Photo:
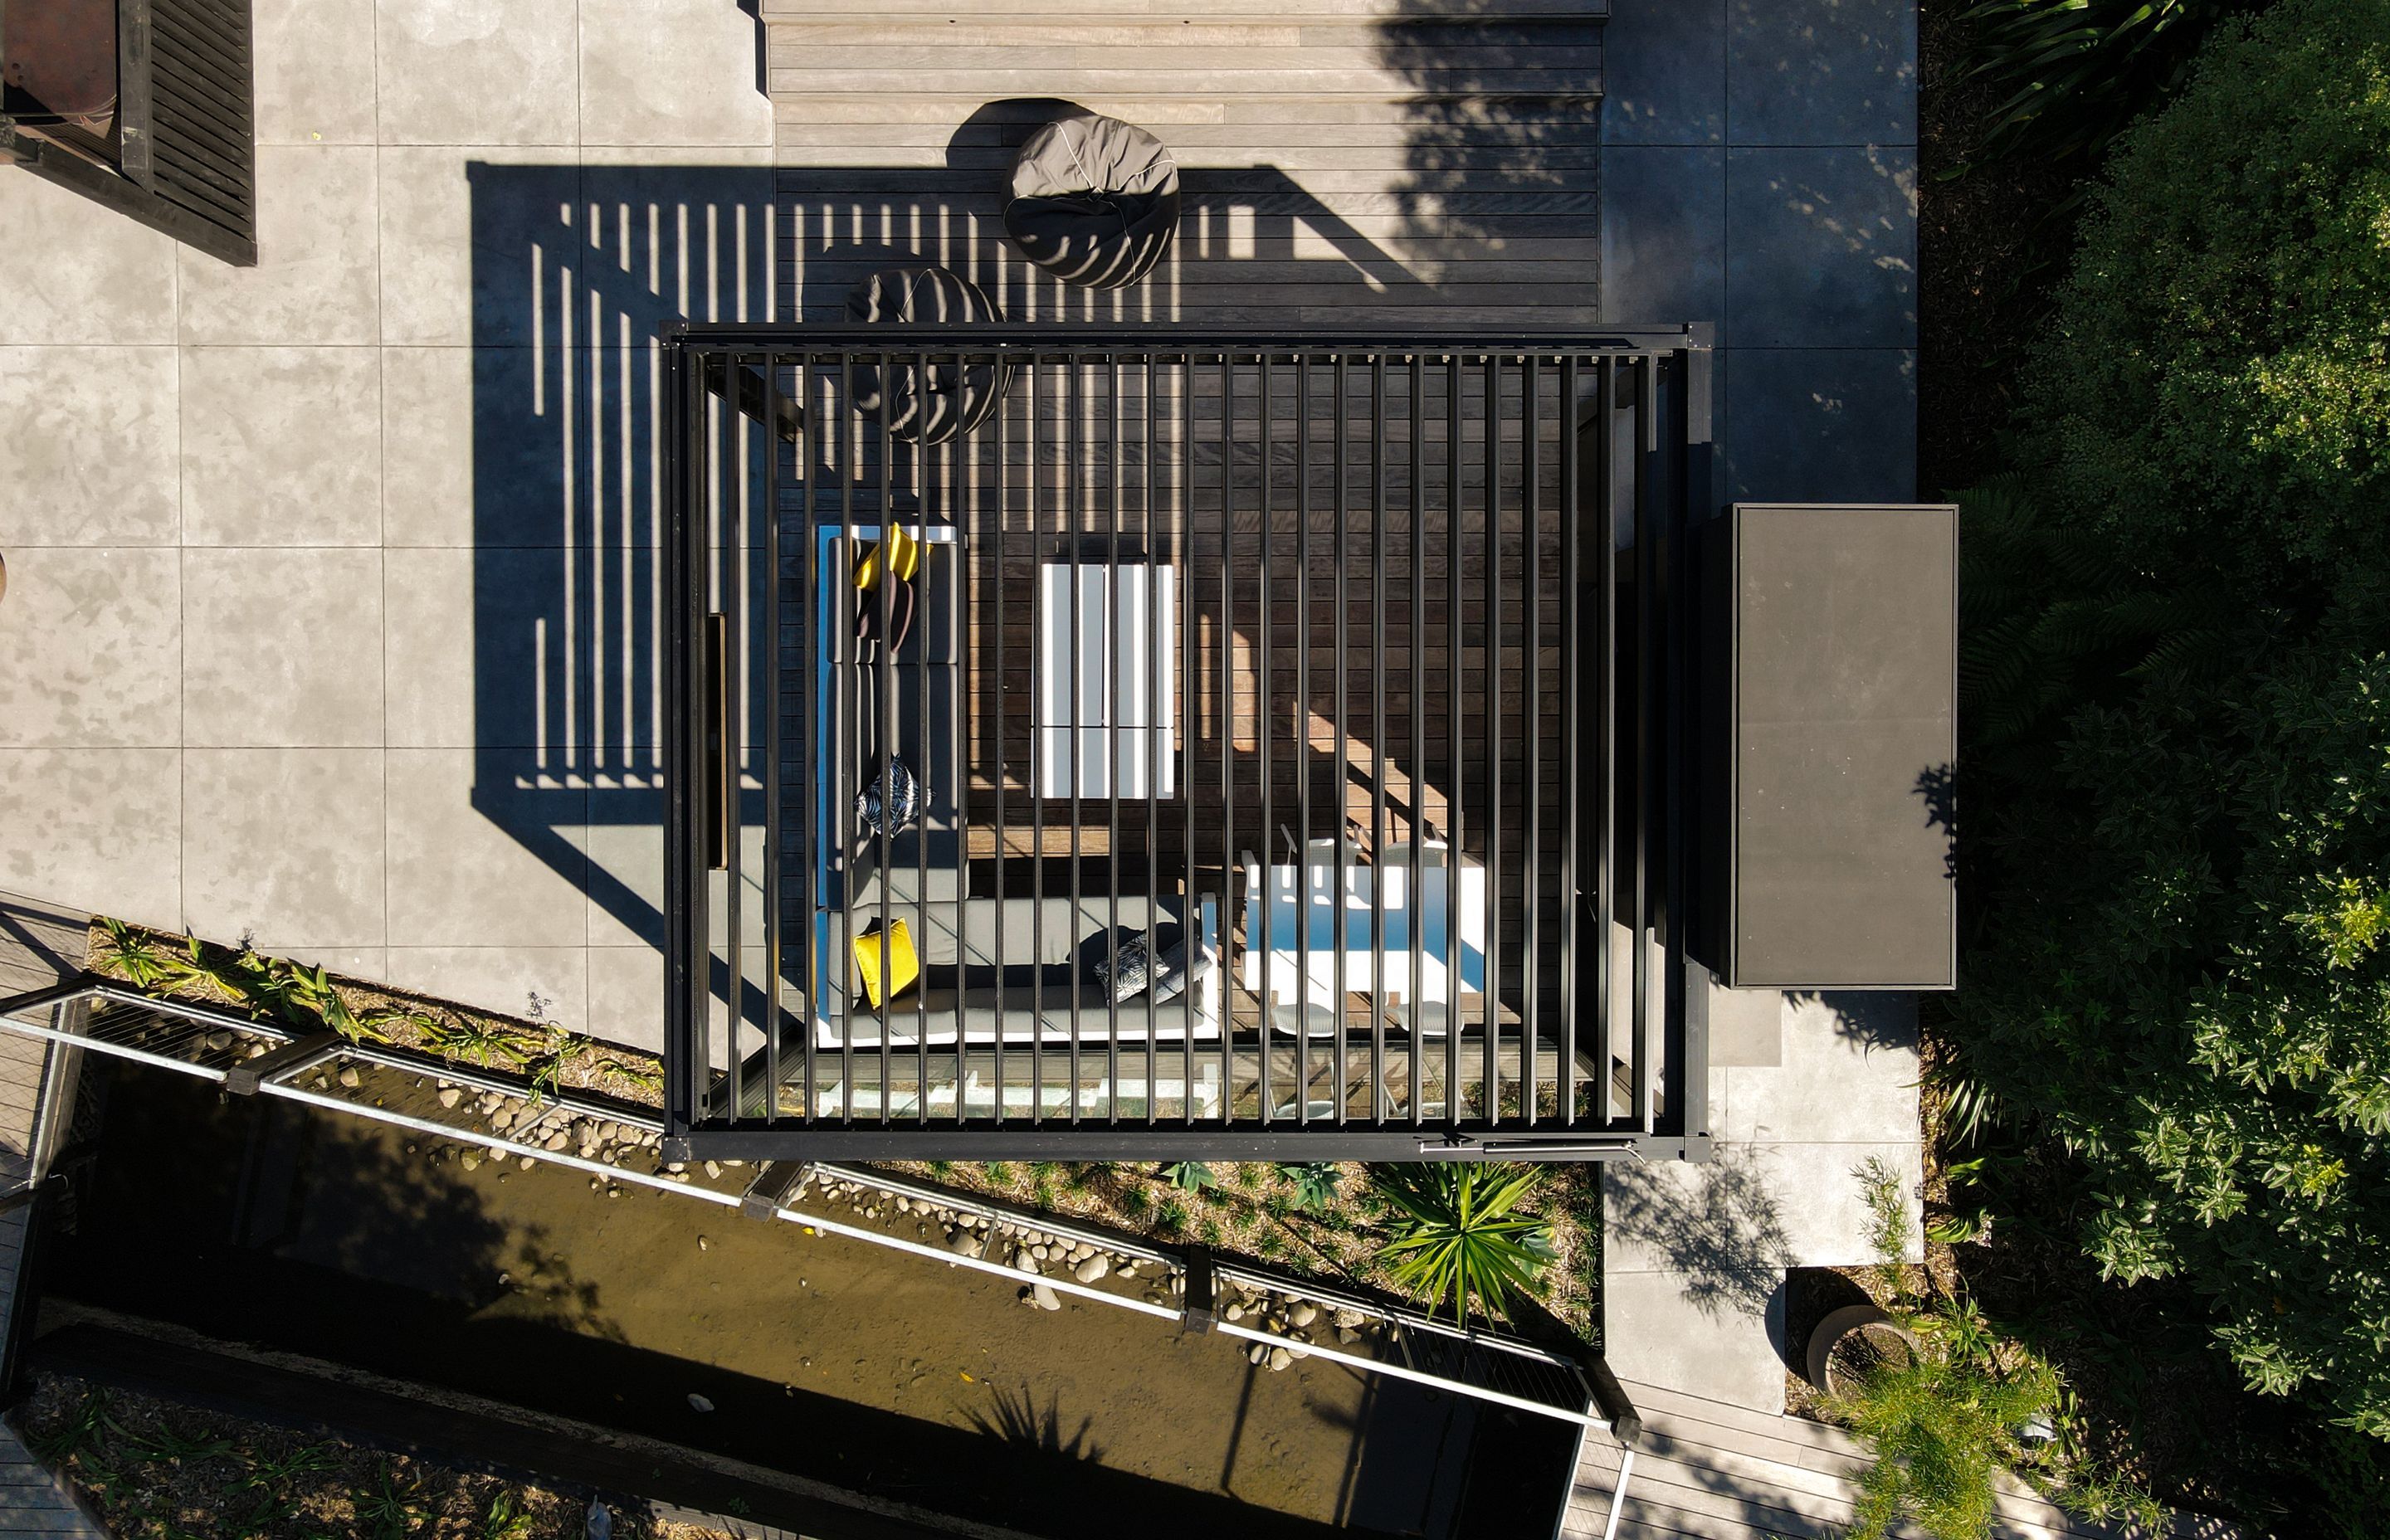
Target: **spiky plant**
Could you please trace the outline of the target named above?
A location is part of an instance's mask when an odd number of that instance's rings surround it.
[[[424,1034],[427,1046],[444,1056],[490,1067],[495,1059],[508,1065],[520,1065],[529,1057],[512,1031],[472,1015],[459,1015],[436,1021]]]
[[[414,1487],[401,1478],[393,1463],[384,1462],[375,1490],[360,1494],[354,1500],[357,1518],[366,1525],[371,1540],[403,1540],[414,1531],[421,1516],[421,1504]]]
[[[1315,1213],[1324,1212],[1333,1206],[1343,1174],[1341,1167],[1333,1162],[1282,1163],[1277,1168],[1279,1175],[1293,1188],[1296,1204],[1303,1209]]]
[[[103,918],[98,921],[104,932],[106,952],[99,961],[110,966],[128,982],[139,987],[148,988],[170,984],[170,964],[151,939],[113,918]]]
[[[1217,1174],[1207,1161],[1180,1161],[1161,1166],[1159,1174],[1165,1181],[1186,1192],[1196,1193],[1218,1187],[1219,1182]]]
[[[660,1071],[644,1065],[634,1065],[610,1057],[600,1057],[592,1067],[601,1082],[610,1079],[619,1080],[652,1093],[659,1093],[662,1090],[663,1078]]]
[[[1426,1301],[1432,1312],[1448,1304],[1456,1323],[1466,1319],[1472,1304],[1491,1314],[1506,1314],[1510,1292],[1525,1290],[1554,1257],[1548,1226],[1539,1218],[1512,1212],[1541,1179],[1536,1168],[1510,1163],[1440,1163],[1381,1165],[1371,1171],[1372,1187],[1394,1209],[1393,1238],[1378,1249],[1394,1285]]]

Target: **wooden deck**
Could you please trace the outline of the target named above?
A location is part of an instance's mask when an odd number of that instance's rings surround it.
[[[785,314],[818,319],[836,314],[849,286],[873,268],[929,260],[966,275],[996,298],[1007,317],[1274,326],[1358,323],[1587,325],[1597,312],[1601,0],[1477,0],[1441,7],[1418,0],[1214,0],[1194,15],[1154,0],[1036,0],[1029,10],[917,0],[764,0],[770,93],[777,110]],[[1029,268],[1002,238],[1002,183],[1016,148],[1068,101],[1144,125],[1170,146],[1182,173],[1183,217],[1172,254],[1148,281],[1111,295],[1066,289]]]
[[[1630,1383],[1624,1388],[1645,1421],[1629,1479],[1617,1540],[1830,1540],[1849,1532],[1859,1479],[1873,1459],[1868,1445],[1842,1431],[1795,1418],[1765,1414],[1651,1386]],[[2153,1540],[2144,1533],[2075,1519],[2011,1480],[2003,1479],[1993,1534],[2007,1540]],[[1601,1540],[1621,1461],[1618,1444],[1599,1435],[1588,1439],[1560,1534],[1563,1540]],[[2236,1540],[2241,1532],[2232,1525],[2199,1515],[2178,1514],[2162,1534],[2169,1540]]]

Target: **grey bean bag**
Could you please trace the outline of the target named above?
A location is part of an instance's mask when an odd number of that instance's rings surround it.
[[[1148,132],[1117,119],[1088,113],[1059,120],[1037,130],[1023,145],[1013,168],[1005,219],[1007,232],[1034,264],[1067,281],[1101,289],[1121,288],[1147,276],[1168,249],[1177,223],[1180,205],[1177,170],[1167,148]]]
[[[887,430],[895,438],[938,443],[978,426],[993,411],[1009,380],[1009,367],[995,362],[963,362],[958,368],[955,354],[928,350],[925,362],[906,360],[900,343],[892,344],[898,350],[892,366],[856,366],[853,377],[854,406],[867,419],[880,422],[884,387]],[[951,326],[1001,320],[996,305],[974,284],[945,268],[929,267],[882,270],[865,278],[848,293],[845,309],[849,319],[860,322],[915,322]]]

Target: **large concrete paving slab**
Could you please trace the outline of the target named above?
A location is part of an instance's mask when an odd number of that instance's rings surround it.
[[[771,111],[755,81],[756,22],[731,0],[260,0],[257,11],[260,263],[231,269],[35,177],[0,173],[0,228],[42,234],[0,250],[0,546],[11,562],[0,713],[0,883],[95,910],[202,931],[485,1006],[656,1046],[662,998],[651,709],[652,613],[619,596],[653,584],[651,412],[625,386],[646,387],[655,322],[770,303],[767,220],[732,228],[753,247],[725,264],[707,211],[770,201]],[[600,166],[611,202],[594,223],[581,209],[584,161]],[[570,290],[534,281],[535,263],[586,278]],[[612,330],[591,330],[593,285]],[[592,839],[593,799],[614,826]]]
[[[0,551],[32,546],[170,545],[179,543],[179,353],[173,347],[71,345],[0,346],[0,421],[13,426],[0,440]]]
[[[379,350],[354,346],[192,347],[184,350],[182,404],[183,531],[187,545],[232,547],[379,545],[382,543],[382,422]]]

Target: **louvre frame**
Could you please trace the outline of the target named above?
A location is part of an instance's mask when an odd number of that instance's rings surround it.
[[[673,403],[667,587],[668,1120],[677,1149],[725,1158],[1581,1158],[1706,1153],[1702,989],[1688,988],[1682,742],[1694,640],[1682,569],[1690,523],[1707,513],[1708,350],[1697,327],[1579,336],[1408,337],[1319,330],[1296,337],[1009,325],[921,327],[680,326],[666,333]],[[848,549],[870,528],[957,523],[952,792],[957,940],[976,880],[1000,898],[1023,889],[1034,956],[1046,956],[1049,813],[1060,811],[1073,854],[1066,875],[1083,925],[1082,834],[1105,836],[1104,907],[1167,888],[1159,853],[1164,829],[1183,822],[1181,924],[1200,923],[1197,872],[1214,875],[1221,992],[1229,1003],[1217,1038],[1163,1041],[1150,998],[1087,1006],[1073,989],[1068,1046],[1006,1040],[1014,1011],[1042,1024],[1055,984],[1002,969],[1017,920],[996,905],[995,1041],[932,1046],[926,990],[911,1005],[915,1042],[896,1049],[893,1011],[876,1047],[822,1041],[810,985],[823,978],[821,953],[843,959],[859,918],[816,891],[818,819],[790,839],[782,789],[809,798],[818,778],[843,820],[858,781],[842,741],[825,776],[816,735],[822,674],[784,643],[785,604],[808,643],[821,635],[818,529],[834,526]],[[1429,756],[1443,748],[1450,872],[1485,870],[1486,986],[1474,1000],[1453,988],[1443,1034],[1389,1033],[1388,1013],[1371,995],[1368,1030],[1314,1042],[1308,925],[1298,927],[1297,1021],[1290,1042],[1240,982],[1257,894],[1237,892],[1244,849],[1272,866],[1271,841],[1292,812],[1304,841],[1331,840],[1339,892],[1350,853],[1340,817],[1314,821],[1312,710],[1332,714],[1334,785],[1343,789],[1357,730],[1372,736],[1367,825],[1374,854],[1387,815],[1386,761],[1408,759],[1411,793],[1423,805]],[[1080,567],[1098,534],[1117,558],[1124,525],[1149,561],[1175,551],[1178,657],[1148,648],[1157,672],[1183,668],[1174,716],[1178,809],[1031,795],[1025,819],[997,713],[993,789],[974,808],[975,674],[993,661],[1000,698],[1009,657],[1004,625],[973,641],[993,548],[995,572],[1056,541]],[[766,516],[764,633],[782,655],[758,672],[777,682],[724,716],[719,760],[709,764],[701,701],[719,697],[705,657],[705,572],[724,562],[719,507],[760,483]],[[876,415],[849,407],[856,370],[994,365],[1012,370],[1011,396],[986,422],[939,445],[893,445],[885,432],[889,391]],[[1267,621],[1246,642],[1270,712],[1274,636],[1292,622],[1303,776],[1291,799],[1271,783],[1285,743],[1263,733],[1257,753],[1240,753],[1234,729],[1199,744],[1197,718],[1235,723],[1236,635],[1240,595]],[[710,870],[700,847],[708,818],[744,800],[726,789],[741,763],[760,766],[765,934],[752,949],[734,924],[721,943],[710,932],[715,905],[743,889],[744,813]],[[1432,720],[1425,639],[1437,588],[1450,616],[1478,597],[1485,617],[1515,622],[1465,669],[1462,646],[1446,645],[1447,716]],[[794,394],[808,437],[788,453],[709,374],[758,370],[766,381],[761,422],[777,421],[782,392]],[[1390,724],[1386,657],[1390,600],[1408,627],[1405,722]],[[1409,485],[1395,494],[1394,522],[1408,525],[1409,568],[1398,579],[1384,571],[1390,454]],[[1348,960],[1388,980],[1382,881],[1373,880],[1368,951]],[[1422,893],[1422,806],[1411,806],[1408,892],[1415,930]],[[1613,915],[1651,942],[1614,970],[1608,943]],[[1521,518],[1516,593],[1505,584],[1501,510]],[[1226,553],[1240,522],[1259,530],[1260,558],[1240,573]],[[1143,876],[1123,886],[1121,829],[1143,830]],[[931,906],[929,839],[915,837],[916,909]],[[1504,721],[1505,670],[1534,681],[1517,719]],[[882,649],[877,703],[893,713],[898,664]],[[1460,546],[1484,538],[1482,583],[1464,585]],[[992,855],[969,857],[974,814],[993,816]],[[1314,398],[1332,394],[1333,443],[1316,444]],[[1484,757],[1481,806],[1462,786],[1464,749]],[[880,835],[879,921],[890,907],[890,836]],[[1199,637],[1197,602],[1216,587],[1223,618]],[[1344,656],[1366,645],[1374,675],[1354,689]],[[1226,1099],[1199,1110],[1198,1078],[1216,1072]],[[1335,617],[1324,645],[1311,628],[1316,599],[1329,597]],[[1312,1081],[1324,1065],[1338,1094],[1315,1116]],[[1332,649],[1332,690],[1317,689],[1313,654]],[[1274,566],[1273,546],[1292,544],[1297,588]],[[1182,1091],[1168,1109],[1155,1094],[1176,1059]],[[926,1089],[942,1072],[958,1090],[934,1110]],[[996,1084],[983,1109],[959,1091],[969,1077]],[[1619,1086],[1612,1001],[1626,1005]],[[851,593],[841,584],[834,629],[851,636]],[[1418,1002],[1422,951],[1414,935],[1406,966]],[[1206,537],[1222,543],[1216,574],[1195,559]],[[1442,529],[1445,584],[1422,558]],[[1122,1067],[1145,1072],[1141,1098],[1123,1095]],[[1033,854],[1024,882],[1013,838],[1026,826]],[[1448,877],[1447,923],[1458,932],[1460,880]],[[927,746],[931,693],[924,666],[918,717]],[[1142,433],[1137,460],[1124,460],[1124,420]],[[1506,945],[1504,922],[1523,897],[1523,930]],[[977,499],[993,495],[992,531],[975,528]],[[1325,571],[1311,558],[1315,534],[1335,546]],[[765,464],[724,449],[760,438]],[[765,982],[750,985],[750,952],[761,952]],[[1475,1057],[1475,1107],[1459,1094]],[[1258,1030],[1238,1025],[1239,1002],[1251,1006]],[[859,491],[877,494],[868,519],[856,513]],[[1240,779],[1258,779],[1259,795],[1239,801]],[[1545,721],[1545,680],[1562,695]]]

